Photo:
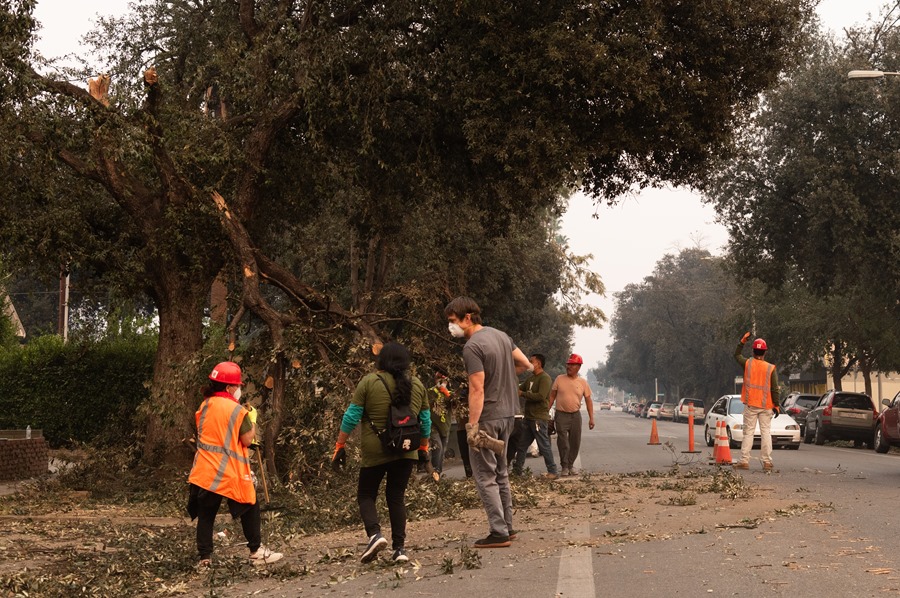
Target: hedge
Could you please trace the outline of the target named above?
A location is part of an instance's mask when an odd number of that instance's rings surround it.
[[[23,429],[29,425],[34,429],[43,429],[44,436],[52,447],[82,443],[114,444],[135,433],[137,408],[149,395],[149,385],[156,346],[156,338],[140,337],[105,340],[88,344],[63,344],[61,337],[48,335],[37,339],[24,346],[0,350],[0,429]]]

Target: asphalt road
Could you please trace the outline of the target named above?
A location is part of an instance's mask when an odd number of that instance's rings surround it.
[[[370,576],[340,581],[322,595],[351,596],[425,596],[489,598],[515,596],[566,598],[605,597],[727,596],[856,597],[900,594],[900,534],[897,529],[900,518],[900,456],[867,450],[803,444],[799,450],[775,450],[773,473],[763,472],[755,449],[751,469],[738,474],[757,491],[753,499],[732,501],[713,495],[704,497],[708,528],[693,533],[647,534],[640,540],[611,544],[609,518],[600,508],[578,519],[567,517],[565,501],[559,503],[559,517],[549,522],[522,521],[525,534],[509,549],[481,551],[483,560],[481,569],[393,584],[383,578],[375,584]],[[696,432],[698,455],[686,455],[688,426],[682,423],[658,422],[659,438],[667,446],[647,446],[652,422],[619,412],[596,412],[596,429],[588,430],[585,416],[580,467],[591,472],[628,473],[652,470],[668,471],[677,460],[680,468],[710,471],[711,448],[705,446],[699,426]],[[717,525],[721,519],[739,522],[743,512],[774,502],[791,505],[787,512],[763,512],[752,526]],[[653,504],[659,517],[690,518],[691,507],[662,508]],[[542,459],[529,458],[526,464],[537,473],[544,472]],[[623,524],[636,530],[647,524],[635,516]],[[457,460],[444,474],[456,477],[463,474]],[[269,596],[300,595],[298,586],[293,590],[259,594]],[[302,595],[320,595],[319,591],[306,588]],[[542,550],[542,541],[555,548]]]
[[[676,452],[663,447],[647,446],[652,424],[649,420],[636,418],[632,415],[619,412],[595,412],[596,424],[594,431],[584,427],[583,434],[582,467],[590,471],[624,473],[671,467],[676,456],[681,462],[690,461],[690,455],[680,452],[688,449],[688,424],[665,421],[656,422],[661,444],[670,443]],[[882,455],[867,449],[801,444],[800,450],[774,449],[773,462],[781,476],[799,475],[805,473],[841,472],[852,477],[866,480],[866,485],[894,489],[900,487],[900,455],[891,453]],[[704,442],[702,423],[695,426],[695,450],[703,451],[687,467],[705,467],[714,450]],[[755,448],[750,455],[755,467],[760,467],[758,460],[759,450]],[[730,449],[734,462],[739,459],[740,449]]]

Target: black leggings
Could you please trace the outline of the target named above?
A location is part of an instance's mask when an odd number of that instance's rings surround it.
[[[384,464],[360,469],[357,498],[361,515],[365,528],[366,535],[370,537],[376,533],[380,533],[381,529],[376,508],[376,500],[382,479],[387,476],[385,495],[391,524],[392,546],[394,550],[404,548],[406,533],[406,519],[405,492],[416,461],[404,458],[395,460]]]
[[[457,443],[459,448],[460,456],[463,462],[466,477],[472,477],[472,471],[469,454],[469,446],[467,440],[467,435],[466,430],[463,428],[457,430]]]
[[[198,520],[196,534],[196,541],[200,559],[205,559],[210,557],[213,551],[213,534],[214,522],[222,501],[224,497],[212,492],[202,491],[202,496],[198,502]],[[229,503],[229,510],[233,513],[242,511],[240,518],[243,532],[247,541],[247,545],[251,553],[255,552],[261,545],[261,521],[259,504],[246,505],[227,499]]]

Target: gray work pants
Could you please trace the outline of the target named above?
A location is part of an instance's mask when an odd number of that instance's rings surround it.
[[[560,456],[560,465],[563,470],[569,470],[573,469],[574,463],[579,453],[581,441],[582,419],[580,410],[575,412],[561,412],[557,410],[555,416],[555,421],[557,436],[557,444]]]
[[[487,448],[477,448],[469,446],[469,454],[475,483],[486,513],[491,533],[502,536],[508,536],[512,526],[512,496],[510,487],[506,454],[500,455]],[[491,436],[508,442],[514,426],[514,417],[479,422],[479,428]]]

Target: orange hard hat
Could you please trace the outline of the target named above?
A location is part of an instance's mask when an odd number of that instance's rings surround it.
[[[767,345],[765,339],[759,338],[754,341],[753,346],[753,350],[758,350],[767,351]]]
[[[238,364],[230,361],[226,361],[217,364],[209,375],[209,379],[215,381],[224,383],[230,385],[242,385],[241,369]]]
[[[571,354],[567,361],[567,365],[572,364],[579,364],[579,365],[583,364],[583,360],[581,356],[577,354],[573,353],[574,354]]]

